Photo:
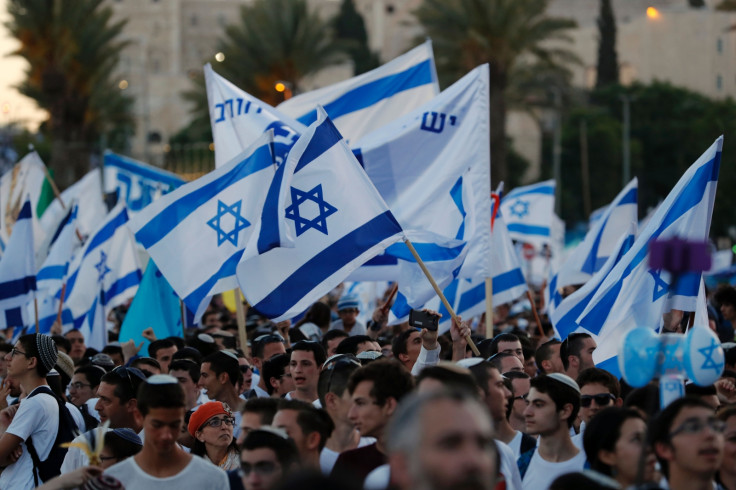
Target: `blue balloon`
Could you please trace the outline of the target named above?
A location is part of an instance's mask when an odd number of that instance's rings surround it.
[[[633,329],[626,334],[618,357],[620,370],[624,378],[628,384],[636,388],[645,386],[654,376],[657,369],[656,354],[658,351],[660,339],[656,333],[652,329],[645,327],[641,327]]]
[[[724,351],[718,337],[710,328],[702,326],[693,326],[685,337],[683,348],[685,369],[688,377],[697,385],[706,386],[712,385],[721,375],[725,366]]]

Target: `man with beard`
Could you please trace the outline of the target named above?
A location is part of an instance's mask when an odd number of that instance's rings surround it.
[[[388,429],[388,445],[392,484],[403,490],[414,489],[442,489],[489,490],[495,487],[498,473],[496,447],[494,443],[492,425],[485,409],[472,395],[462,392],[452,392],[442,390],[410,396],[400,404]]]

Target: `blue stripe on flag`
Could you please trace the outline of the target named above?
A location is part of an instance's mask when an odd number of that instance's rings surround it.
[[[618,359],[617,355],[610,358],[597,364],[596,367],[603,370],[607,371],[618,379],[622,379],[622,374],[619,368]]]
[[[462,312],[485,300],[485,285],[486,284],[482,283],[462,293],[460,299],[458,306],[458,311]]]
[[[15,221],[19,220],[24,219],[29,219],[32,217],[30,201],[26,200],[23,205]]]
[[[123,207],[117,216],[108,222],[103,229],[98,232],[91,240],[91,241],[87,247],[84,257],[88,256],[91,253],[99,246],[111,238],[118,228],[126,224],[128,220],[127,212],[126,208]]]
[[[23,323],[22,307],[18,307],[5,310],[5,322],[8,327],[15,326],[24,326]]]
[[[273,160],[271,156],[269,145],[263,145],[255,150],[245,163],[236,165],[228,172],[209,183],[193,190],[172,203],[149,221],[135,234],[136,238],[143,247],[149,249],[161,240],[189,215],[212,198],[220,191],[249,176],[273,164]]]
[[[104,293],[103,300],[103,305],[107,305],[110,300],[127,289],[140,283],[142,275],[139,269],[138,269],[115,281],[108,290]]]
[[[554,195],[555,191],[554,186],[550,185],[546,185],[542,186],[536,187],[529,189],[520,190],[517,192],[513,191],[508,194],[505,198],[505,200],[516,198],[520,196],[531,194]]]
[[[462,187],[463,179],[461,175],[456,182],[450,192],[451,197],[453,201],[457,207],[462,217],[462,221],[455,238],[460,240],[464,234],[464,229],[466,213],[462,199]]]
[[[455,247],[444,247],[435,243],[412,243],[422,261],[429,262],[449,261],[458,257],[462,252],[466,244],[464,243]],[[393,244],[386,249],[386,254],[390,255],[399,259],[411,262],[416,263],[416,260],[405,243],[402,242]]]
[[[454,305],[460,281],[458,280],[453,280],[448,287],[446,287],[443,293],[449,304]],[[446,319],[450,317],[449,312],[442,301],[440,301],[438,313],[440,314],[442,318]]]
[[[333,243],[303,264],[257,304],[253,308],[271,319],[280,316],[283,312],[283,305],[294,305],[324,280],[346,265],[339,257],[357,257],[384,240],[400,232],[401,228],[391,213],[389,210],[375,217]],[[319,274],[314,273],[319,270]]]
[[[159,171],[137,163],[132,161],[128,161],[119,155],[113,154],[106,154],[104,157],[104,165],[107,166],[117,167],[145,178],[166,184],[175,189],[185,183],[184,180],[167,172]]]
[[[315,130],[313,135],[309,141],[307,146],[301,156],[295,168],[294,173],[298,172],[304,167],[322,155],[340,141],[342,140],[342,136],[328,117]]]
[[[23,295],[31,291],[36,289],[36,280],[35,276],[26,276],[26,277],[0,283],[0,301],[11,298]]]
[[[500,293],[521,285],[525,284],[525,279],[520,268],[516,268],[494,277],[493,276],[492,285],[494,293]]]
[[[529,225],[517,223],[511,223],[507,225],[508,231],[530,235],[536,235],[540,236],[549,237],[550,235],[550,227]]]
[[[426,60],[403,71],[365,84],[347,92],[333,101],[323,106],[330,118],[335,119],[347,114],[366,108],[386,98],[407,90],[433,83],[433,73],[430,59]],[[317,120],[317,111],[316,109],[298,118],[298,121],[308,126]]]
[[[377,266],[394,265],[398,265],[398,259],[395,257],[384,253],[373,258],[366,262],[363,266]]]
[[[265,252],[281,245],[281,239],[279,231],[279,218],[278,214],[279,210],[278,201],[281,187],[284,175],[285,164],[281,164],[277,168],[269,188],[264,207],[261,214],[261,231],[258,238],[257,247],[259,255]]]
[[[37,275],[37,281],[53,279],[62,279],[66,273],[68,269],[68,264],[66,265],[62,265],[48,266],[41,269]]]
[[[50,246],[54,244],[66,225],[72,219],[76,216],[75,207],[66,214],[62,221],[57,228],[50,242]]]
[[[237,251],[226,260],[222,265],[219,270],[192,292],[182,299],[191,312],[197,312],[201,303],[210,292],[213,287],[221,278],[233,276],[236,274],[236,268],[245,249]]]
[[[638,190],[638,187],[634,187],[628,191],[617,204],[618,206],[630,204],[638,204],[637,194]]]
[[[606,224],[611,215],[608,215],[605,223],[601,226],[592,246],[589,254],[586,258],[581,268],[582,271],[587,273],[591,275],[595,273],[598,269],[595,267],[600,267],[599,262],[597,259],[598,252],[603,233],[606,229]]]

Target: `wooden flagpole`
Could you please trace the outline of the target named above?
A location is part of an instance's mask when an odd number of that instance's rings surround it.
[[[455,320],[459,325],[459,322],[453,308],[446,299],[441,290],[421,259],[410,240],[405,237],[404,241],[425,275],[430,282],[433,288],[450,314],[453,320]],[[466,335],[465,339],[475,355],[480,357],[480,352],[470,336],[471,335]]]
[[[540,337],[544,337],[545,335],[542,327],[540,318],[537,309],[530,291],[527,288],[527,297],[530,303],[532,310],[540,335]]]
[[[384,304],[381,308],[381,311],[383,315],[387,314],[391,306],[392,301],[398,289],[398,282],[395,282],[391,289],[387,298]]]
[[[485,320],[486,334],[486,338],[494,338],[493,317],[493,292],[492,277],[487,277],[485,281],[486,309]],[[500,206],[500,197],[498,193],[491,193],[491,198],[493,202],[493,211],[490,224],[492,233],[495,222],[495,218]]]

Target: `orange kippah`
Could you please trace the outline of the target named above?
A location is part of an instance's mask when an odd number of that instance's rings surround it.
[[[199,406],[195,412],[191,415],[188,426],[188,432],[194,437],[196,432],[200,429],[201,426],[211,418],[217,415],[223,415],[232,416],[232,412],[222,402],[216,401],[211,401]]]

